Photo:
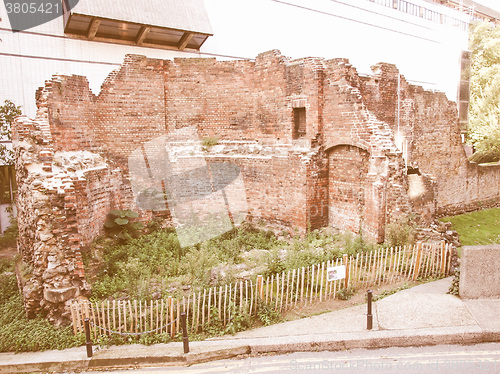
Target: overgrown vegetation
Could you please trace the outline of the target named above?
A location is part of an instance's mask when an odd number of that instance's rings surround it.
[[[455,270],[451,285],[450,286],[448,293],[454,295],[459,295],[460,274],[460,269],[459,267],[455,269]]]
[[[398,220],[387,225],[386,230],[385,244],[389,247],[395,247],[407,245],[411,245],[415,244],[416,224],[415,220],[413,216],[404,216]]]
[[[330,229],[312,231],[304,235],[277,234],[247,223],[216,238],[188,247],[181,248],[174,229],[163,229],[160,221],[152,221],[139,236],[139,228],[132,224],[137,216],[127,211],[117,211],[109,216],[108,225],[113,235],[101,238],[94,243],[93,249],[83,255],[92,287],[92,299],[121,298],[144,300],[178,295],[188,288],[198,289],[213,285],[220,285],[235,281],[244,271],[246,277],[256,277],[258,273],[266,276],[342,257],[375,249],[376,245],[350,233],[340,234]],[[0,351],[32,351],[67,348],[84,344],[84,334],[74,336],[71,327],[54,327],[41,316],[28,320],[25,315],[21,297],[17,289],[13,260],[3,260],[0,265]],[[252,314],[230,305],[231,317],[224,326],[223,321],[217,321],[218,311],[212,312],[213,319],[196,333],[190,335],[190,340],[197,340],[224,334],[231,334],[257,326],[266,326],[281,321],[282,317],[278,311],[262,302],[258,302]],[[111,335],[111,337],[101,336],[94,344],[104,346],[114,344],[152,344],[179,341],[182,337],[163,334],[132,336]],[[348,300],[356,290],[349,288],[338,290],[338,298]],[[92,272],[89,266],[97,266],[97,271]],[[125,233],[122,238],[116,233]],[[18,232],[13,226],[12,233]]]
[[[136,220],[140,215],[136,212],[128,209],[126,210],[111,210],[108,214],[107,218],[104,224],[104,227],[108,235],[122,241],[126,241],[139,236],[139,231],[145,227],[142,222]]]
[[[374,245],[355,235],[331,233],[326,230],[311,232],[304,237],[297,236],[279,239],[272,231],[260,230],[249,224],[245,224],[214,239],[188,247],[181,248],[174,229],[161,229],[123,243],[102,246],[103,253],[99,254],[94,251],[87,253],[85,263],[96,262],[96,258],[91,261],[90,256],[101,257],[100,266],[95,278],[91,280],[92,286],[92,299],[99,300],[107,298],[127,298],[146,300],[180,294],[183,288],[199,289],[215,285],[222,285],[235,281],[238,273],[246,272],[247,276],[255,277],[260,274],[265,276],[342,257],[343,254],[353,254],[374,249]]]
[[[207,137],[203,138],[201,142],[203,147],[209,148],[218,144],[219,142],[219,137],[217,136],[210,136],[212,137]]]
[[[337,292],[337,298],[341,300],[349,300],[354,294],[356,290],[352,287],[348,287],[346,288],[344,287]]]
[[[412,287],[410,284],[405,283],[405,284],[402,285],[398,287],[388,290],[386,290],[377,295],[373,295],[372,297],[372,301],[374,302],[382,299],[388,296],[392,295],[396,293]]]
[[[450,217],[446,217],[439,219],[443,222],[451,222],[453,229],[457,231],[460,236],[461,245],[477,245],[500,244],[500,208],[493,208]]]
[[[28,351],[37,351],[55,349],[62,349],[77,346],[84,344],[84,336],[81,334],[76,337],[70,327],[55,327],[47,320],[40,315],[33,319],[28,319],[25,314],[22,298],[18,290],[14,270],[14,259],[0,259],[0,352],[4,352],[13,351],[17,352]]]

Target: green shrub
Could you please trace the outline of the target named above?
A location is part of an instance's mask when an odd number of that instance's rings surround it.
[[[229,308],[231,311],[231,316],[229,321],[224,331],[224,334],[234,334],[238,332],[243,331],[251,327],[252,323],[252,319],[247,310],[241,311],[238,307],[238,310],[234,305],[231,301]]]
[[[104,227],[108,235],[123,241],[127,241],[132,237],[134,238],[138,236],[140,230],[144,229],[144,226],[142,222],[135,220],[139,217],[138,213],[128,209],[126,210],[111,210],[108,214],[107,218],[104,224]]]
[[[270,250],[270,255],[267,262],[266,266],[267,268],[267,272],[262,275],[266,277],[273,274],[282,273],[285,269],[285,265],[283,261],[280,253],[280,249],[276,247]]]
[[[348,286],[350,287],[340,289],[337,293],[337,298],[341,300],[348,300],[355,294],[355,290],[352,286]]]
[[[273,324],[278,323],[282,320],[281,314],[270,305],[267,304],[260,299],[257,304],[257,315],[259,319],[264,326],[268,326]]]
[[[416,225],[412,216],[406,216],[399,219],[394,222],[388,224],[386,228],[385,240],[385,244],[389,247],[397,247],[407,245],[411,245],[415,244]]]
[[[188,247],[181,248],[175,231],[171,229],[159,230],[121,244],[104,244],[103,263],[92,286],[92,299],[126,296],[143,300],[151,299],[153,293],[160,293],[162,297],[180,291],[180,286],[188,285],[195,289],[199,289],[214,285],[214,281],[211,277],[212,269],[220,265],[228,264],[226,277],[215,279],[216,285],[222,285],[235,279],[230,266],[249,261],[251,266],[261,266],[261,275],[267,276],[339,258],[346,254],[350,255],[375,249],[375,244],[351,233],[341,234],[333,234],[327,230],[317,230],[309,232],[305,237],[296,236],[288,241],[279,240],[273,232],[259,229],[252,225],[246,223],[213,239]],[[247,258],[241,254],[255,249],[269,252],[259,257],[260,264]]]
[[[148,299],[153,292],[158,290],[154,289],[154,283],[162,283],[163,279],[179,275],[179,260],[182,256],[182,251],[176,238],[175,233],[170,230],[160,230],[119,245],[109,245],[104,247],[103,259],[104,261],[97,275],[97,279],[92,286],[92,299],[100,299],[120,295],[128,295],[133,298]]]

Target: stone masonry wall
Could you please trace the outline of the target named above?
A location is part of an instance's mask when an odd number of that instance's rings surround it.
[[[16,143],[16,166],[17,178],[21,183],[18,189],[18,200],[19,249],[26,269],[33,269],[28,273],[23,275],[20,279],[28,317],[34,316],[39,312],[45,312],[51,321],[57,324],[66,323],[69,319],[69,302],[74,298],[88,296],[89,286],[86,281],[81,253],[82,248],[89,245],[96,236],[102,233],[102,225],[108,212],[112,209],[129,206],[131,200],[122,174],[100,155],[87,151],[60,151],[52,152],[53,143],[46,118],[42,114],[36,122],[24,117],[17,118],[13,138]]]

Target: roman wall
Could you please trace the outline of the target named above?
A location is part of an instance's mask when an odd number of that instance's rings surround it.
[[[436,214],[498,202],[500,170],[498,165],[486,167],[469,163],[463,150],[455,105],[442,95],[408,84],[392,64],[375,65],[373,77],[360,77],[346,59],[325,60],[320,58],[289,59],[275,50],[259,54],[255,61],[217,61],[213,59],[186,59],[160,60],[128,55],[123,65],[106,79],[98,96],[91,93],[86,78],[78,76],[55,76],[37,91],[38,114],[35,119],[20,117],[14,126],[19,192],[18,204],[20,235],[19,248],[24,260],[33,269],[23,276],[24,297],[29,315],[44,309],[54,321],[62,323],[68,315],[68,302],[76,297],[85,297],[88,292],[80,252],[103,232],[103,223],[111,209],[131,209],[140,212],[145,222],[160,210],[175,223],[177,207],[169,202],[149,207],[141,202],[141,194],[153,190],[162,197],[169,194],[176,179],[183,188],[178,197],[203,210],[216,203],[233,212],[245,210],[246,220],[263,220],[290,231],[313,229],[329,226],[362,233],[373,241],[383,242],[387,224],[409,214],[419,217],[422,224],[429,224]],[[205,171],[213,173],[218,163],[233,165],[239,173],[238,189],[228,183],[218,187],[203,185],[203,176],[195,184],[190,176]],[[194,199],[190,188],[200,189]],[[406,173],[410,165],[413,174]]]

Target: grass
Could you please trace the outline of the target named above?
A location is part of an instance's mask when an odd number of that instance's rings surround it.
[[[451,222],[453,229],[457,231],[460,236],[461,245],[479,245],[500,244],[500,208],[493,208],[480,211],[449,217],[444,217],[439,220],[443,222]]]

